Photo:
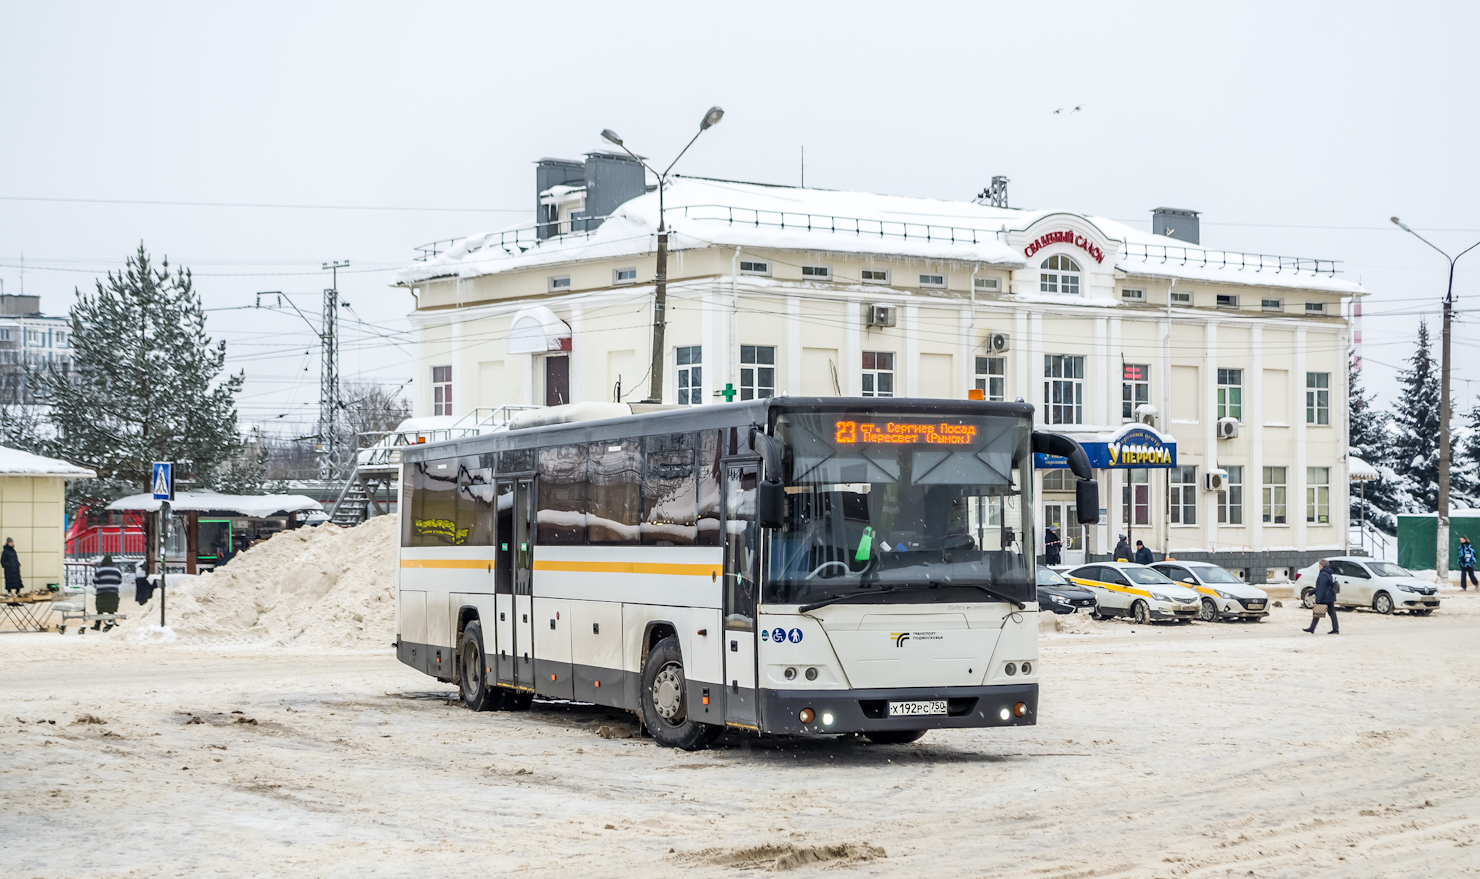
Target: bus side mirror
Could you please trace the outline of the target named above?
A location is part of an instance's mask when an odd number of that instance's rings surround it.
[[[1076,516],[1080,525],[1095,524],[1099,522],[1099,495],[1097,482],[1092,479],[1079,479],[1076,483]]]
[[[785,509],[785,494],[783,484],[779,482],[761,481],[757,487],[757,519],[760,527],[768,529],[779,529],[783,526]]]

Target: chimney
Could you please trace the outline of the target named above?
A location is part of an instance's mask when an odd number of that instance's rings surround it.
[[[1153,234],[1164,235],[1196,245],[1200,243],[1199,211],[1164,207],[1153,209]]]
[[[558,234],[558,206],[541,204],[541,195],[554,186],[565,185],[578,187],[584,185],[586,170],[582,161],[553,158],[543,158],[537,162],[536,174],[537,178],[536,208],[537,238],[542,239]]]
[[[644,166],[629,156],[611,153],[596,152],[587,154],[585,165],[586,198],[583,216],[591,218],[604,218],[626,202],[647,192]],[[600,224],[601,220],[587,221],[585,228],[594,229]]]

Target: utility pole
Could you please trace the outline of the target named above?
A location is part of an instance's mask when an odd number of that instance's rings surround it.
[[[1451,457],[1450,396],[1451,355],[1451,334],[1454,272],[1456,260],[1480,245],[1479,241],[1452,257],[1407,226],[1395,216],[1390,218],[1393,223],[1420,240],[1444,256],[1449,263],[1448,285],[1443,303],[1440,407],[1439,466],[1437,512],[1436,574],[1440,585],[1449,583],[1449,536],[1450,522],[1449,509]]]
[[[331,288],[324,290],[321,336],[322,361],[319,430],[324,453],[320,459],[320,478],[327,480],[336,479],[341,475],[342,453],[340,446],[340,389],[338,376],[337,317],[338,306],[337,269],[349,266],[349,261],[324,262],[322,268],[332,272]]]
[[[658,178],[659,212],[655,281],[654,316],[649,396],[647,402],[662,403],[665,360],[665,333],[666,319],[668,238],[664,205],[664,192],[668,174],[702,133],[720,121],[725,114],[722,108],[715,106],[709,109],[701,121],[699,130],[667,168],[660,174],[624,145],[622,139],[610,129],[602,130],[601,137],[620,147],[630,156]]]

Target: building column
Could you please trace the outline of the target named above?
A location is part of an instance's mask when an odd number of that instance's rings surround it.
[[[454,316],[450,325],[448,363],[452,368],[453,403],[452,414],[457,415],[463,412],[467,400],[465,391],[474,384],[466,379],[464,373],[466,372],[461,341],[463,322],[460,316]],[[430,374],[427,370],[427,379],[430,380]],[[466,411],[472,411],[469,407]]]
[[[570,324],[572,335],[572,341],[569,366],[569,397],[572,402],[585,402],[584,385],[585,345],[575,344],[573,340],[584,340],[583,323],[583,307],[573,304],[570,308]]]
[[[1291,527],[1294,546],[1297,551],[1306,551],[1308,547],[1306,520],[1306,473],[1307,459],[1306,450],[1307,428],[1305,407],[1307,330],[1300,326],[1295,332],[1295,361],[1291,376],[1291,395],[1295,404],[1295,416],[1292,426],[1294,442],[1294,464],[1287,480],[1289,491],[1287,498],[1287,513]]]
[[[1046,415],[1046,402],[1043,398],[1043,375],[1042,314],[1032,313],[1027,316],[1027,369],[1024,377],[1026,388],[1025,400],[1036,407],[1038,424],[1047,424]]]
[[[1020,397],[1030,403],[1033,399],[1031,388],[1034,379],[1029,370],[1030,353],[1029,324],[1028,313],[1020,307],[1014,310],[1014,330],[1012,342],[1015,363],[1012,377],[1013,382],[1005,396],[1008,401],[1013,401]],[[1011,391],[1014,386],[1017,392]]]
[[[1109,322],[1107,318],[1102,317],[1095,320],[1095,369],[1098,374],[1097,381],[1092,382],[1086,376],[1086,387],[1092,390],[1096,383],[1108,389],[1113,371],[1111,367],[1112,356],[1109,347]],[[1090,409],[1095,425],[1111,425],[1119,420],[1110,418],[1111,394],[1094,394],[1094,400]]]
[[[1203,426],[1204,462],[1199,474],[1199,480],[1205,480],[1207,473],[1219,467],[1218,459],[1219,447],[1216,392],[1217,388],[1217,365],[1219,361],[1218,338],[1218,321],[1208,321],[1205,327],[1205,387],[1211,391],[1207,396],[1208,402]],[[1207,552],[1216,552],[1218,531],[1217,524],[1217,492],[1204,492],[1202,484],[1195,488],[1199,502],[1197,506],[1204,536],[1204,545]]]
[[[1249,548],[1252,552],[1262,554],[1264,547],[1262,512],[1262,471],[1264,426],[1267,420],[1264,409],[1263,388],[1262,327],[1256,325],[1251,328],[1251,365],[1254,393],[1249,396],[1246,409],[1252,430],[1249,459],[1245,469],[1243,487],[1244,522],[1248,536]],[[1264,582],[1265,563],[1261,561],[1258,571],[1251,571],[1250,582]]]
[[[840,355],[840,387],[845,396],[860,396],[862,391],[861,375],[862,329],[862,315],[863,299],[851,296],[845,302],[845,329],[844,350]]]
[[[970,391],[974,388],[975,372],[975,341],[971,309],[962,309],[959,313],[959,329],[960,345],[962,353],[962,362],[957,371],[964,391],[962,396],[969,397]]]
[[[904,330],[905,348],[903,360],[905,387],[905,397],[916,398],[920,396],[919,387],[918,306],[909,303],[902,309],[905,322]]]
[[[700,303],[702,352],[701,359],[701,402],[706,403],[713,401],[714,392],[722,386],[722,375],[728,375],[730,368],[717,343],[715,305],[713,289],[707,289],[702,295]]]
[[[802,348],[799,329],[801,318],[800,299],[794,295],[786,299],[786,338],[785,387],[788,394],[796,396],[801,394]]]

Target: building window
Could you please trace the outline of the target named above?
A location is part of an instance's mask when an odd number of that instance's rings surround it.
[[[1283,302],[1279,299],[1261,299],[1261,309],[1268,311],[1283,311]]]
[[[1241,397],[1242,369],[1228,369],[1220,368],[1216,370],[1217,376],[1217,419],[1228,417],[1242,421]]]
[[[802,266],[801,272],[804,278],[808,278],[824,280],[830,279],[830,268],[823,266]]]
[[[894,397],[894,354],[890,352],[862,352],[862,395],[866,397]]]
[[[1197,466],[1178,466],[1172,469],[1170,476],[1169,515],[1171,524],[1195,525],[1197,520]]]
[[[1216,306],[1220,308],[1238,308],[1238,296],[1230,294],[1217,294],[1216,299]]]
[[[1121,294],[1123,300],[1134,302],[1145,302],[1145,293],[1144,289],[1133,289],[1127,288],[1122,290]]]
[[[1044,398],[1046,405],[1046,424],[1080,424],[1083,420],[1083,397],[1084,357],[1072,355],[1045,355],[1045,369]]]
[[[1243,525],[1242,511],[1243,503],[1243,466],[1230,465],[1223,468],[1226,472],[1223,491],[1218,492],[1218,524],[1223,525]]]
[[[1122,387],[1123,407],[1122,420],[1131,421],[1136,419],[1135,411],[1138,406],[1149,403],[1149,365],[1123,364],[1123,378]]]
[[[614,284],[621,284],[634,283],[637,278],[637,272],[636,268],[619,268],[614,271]]]
[[[1072,259],[1063,255],[1053,255],[1041,263],[1040,292],[1061,293],[1077,295],[1080,291],[1080,266]]]
[[[1314,425],[1330,425],[1330,373],[1308,372],[1306,384],[1306,423]]]
[[[1305,302],[1305,311],[1310,314],[1326,314],[1326,303],[1322,302]]]
[[[974,282],[974,286],[976,290],[987,292],[996,292],[1000,290],[1000,280],[996,278],[977,278]]]
[[[919,275],[919,285],[923,287],[942,288],[946,286],[945,276],[942,274],[927,274],[923,273]]]
[[[1192,296],[1191,292],[1172,291],[1170,294],[1170,301],[1174,304],[1179,304],[1192,305]]]
[[[975,357],[976,367],[975,388],[983,392],[986,401],[1005,401],[1005,358],[995,357]]]
[[[767,398],[775,395],[775,346],[742,345],[740,360],[740,400],[747,400]]]
[[[549,277],[549,289],[552,291],[563,290],[567,290],[571,288],[571,280],[569,276]]]
[[[432,384],[433,416],[453,415],[452,382],[452,366],[433,366],[432,371]]]
[[[1043,491],[1075,491],[1075,481],[1070,478],[1071,474],[1069,470],[1061,468],[1047,469],[1043,471]]]
[[[1129,524],[1136,526],[1149,525],[1150,519],[1150,491],[1149,472],[1145,467],[1126,470],[1126,481],[1123,486],[1122,497],[1123,508],[1122,519]]]
[[[1330,467],[1307,467],[1307,478],[1306,519],[1307,523],[1329,524]]]
[[[740,273],[744,274],[767,275],[771,272],[770,262],[764,261],[758,261],[754,260],[748,261],[742,260],[739,264]]]
[[[11,341],[11,329],[0,329],[0,341]]]
[[[702,346],[679,346],[675,350],[677,373],[677,403],[681,405],[690,405],[702,403]]]
[[[889,284],[889,271],[877,269],[864,269],[861,273],[861,279],[864,283],[879,284]]]
[[[1263,522],[1271,524],[1287,524],[1286,509],[1286,479],[1287,467],[1263,467]]]

